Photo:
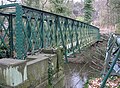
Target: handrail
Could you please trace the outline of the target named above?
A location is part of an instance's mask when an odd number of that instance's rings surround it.
[[[116,61],[117,61],[120,54],[120,47],[114,60],[115,61],[113,61],[111,66],[108,72],[104,78],[103,80],[100,88],[104,88],[107,80],[111,73],[116,63]]]
[[[111,73],[112,72],[117,60],[118,60],[120,53],[120,45],[118,40],[117,42],[117,36],[113,34],[112,33],[109,39],[106,53],[105,63],[104,66],[105,64],[104,68],[105,66],[104,71],[103,76],[104,74],[103,78],[100,88],[104,88],[107,80],[109,77]],[[106,75],[105,74],[107,67],[107,65],[110,63],[108,62],[112,59],[113,60],[109,70],[108,71]],[[113,49],[117,44],[117,49],[115,51],[114,55],[112,55],[113,51]]]

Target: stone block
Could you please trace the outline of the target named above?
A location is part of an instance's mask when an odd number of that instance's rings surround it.
[[[27,58],[32,59],[34,60],[29,60],[31,61],[27,62],[27,69],[28,79],[32,86],[33,85],[37,85],[47,80],[48,78],[48,59],[51,58],[54,68],[54,70],[55,70],[57,62],[57,58],[56,54],[41,54],[37,55],[32,55]]]
[[[11,58],[7,59],[0,59],[0,84],[9,86],[13,87],[18,85],[22,83],[26,80],[27,80],[27,70],[26,61],[24,60],[10,59]]]
[[[49,61],[50,61],[52,66],[54,67],[52,68],[53,74],[53,82],[54,80],[53,87],[51,88],[57,88],[58,84],[61,87],[63,87],[64,83],[64,74],[62,69],[59,69],[63,67],[62,65],[63,63],[63,50],[61,49],[56,49],[55,51],[54,49],[54,53],[50,53],[53,52],[50,50],[45,50],[44,53],[36,53],[38,54],[32,55],[28,55],[26,61],[22,60],[18,60],[7,58],[9,59],[1,59],[0,62],[0,83],[3,87],[3,85],[6,86],[2,88],[14,88],[12,87],[19,88],[48,88],[49,84],[48,83],[48,75]],[[46,52],[48,53],[45,54],[45,52]],[[9,76],[9,80],[8,78]],[[11,82],[8,82],[9,81]]]

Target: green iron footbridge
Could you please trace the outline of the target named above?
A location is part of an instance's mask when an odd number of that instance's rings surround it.
[[[39,51],[43,49],[52,49],[56,48],[61,47],[64,49],[64,56],[67,63],[68,61],[67,56],[74,54],[78,51],[81,52],[81,50],[90,45],[100,40],[100,35],[99,28],[96,27],[80,21],[52,13],[40,10],[25,6],[17,4],[11,4],[7,5],[4,5],[0,6],[0,58],[7,57],[18,59],[26,59],[26,57],[30,54],[34,54]],[[101,86],[101,88],[104,88],[105,84],[117,61],[119,57],[120,49],[120,45],[116,43],[116,37],[112,36],[109,40],[108,43],[107,54],[106,52],[105,67],[104,72],[109,72],[104,76]],[[107,71],[107,68],[112,57],[115,57],[109,67],[110,69]],[[117,47],[114,49],[115,43]],[[112,55],[112,51],[114,51],[114,55]]]
[[[40,50],[41,49],[62,47],[64,49],[64,53],[66,61],[67,63],[67,56],[71,55],[69,54],[73,54],[77,51],[79,51],[79,52],[85,47],[98,41],[99,41],[100,37],[99,28],[96,27],[83,22],[78,21],[70,18],[59,15],[44,11],[21,5],[17,4],[11,4],[7,5],[4,5],[0,6],[0,11],[1,9],[0,16],[0,57],[10,57],[20,59],[25,59],[28,55],[29,54],[33,54]]]

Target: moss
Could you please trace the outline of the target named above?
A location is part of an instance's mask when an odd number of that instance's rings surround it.
[[[84,88],[88,88],[89,80],[86,80],[88,81],[84,84]]]

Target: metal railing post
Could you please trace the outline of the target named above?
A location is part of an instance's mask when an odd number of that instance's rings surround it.
[[[13,57],[13,49],[14,51],[13,46],[13,25],[12,18],[12,14],[10,14],[9,19],[9,39],[10,51],[10,57]]]
[[[23,46],[24,40],[23,41],[24,38],[23,32],[22,21],[23,11],[22,10],[22,6],[18,4],[16,4],[16,47],[17,59],[24,59],[23,55],[24,57],[24,44]]]

